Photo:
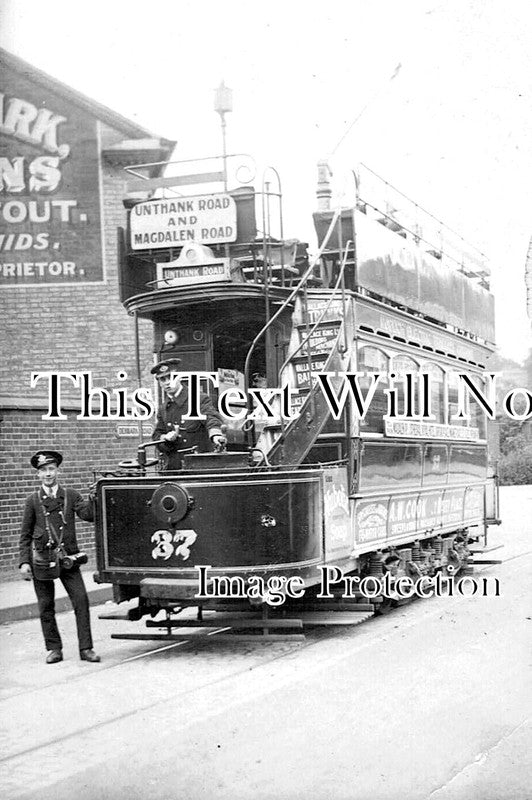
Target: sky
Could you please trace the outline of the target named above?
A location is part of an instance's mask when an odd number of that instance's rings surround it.
[[[61,0],[0,0],[0,46],[160,136],[177,140],[176,158],[208,156],[221,151],[220,121],[213,109],[214,91],[222,79],[233,91],[233,112],[227,115],[227,151],[251,153],[259,163],[273,165],[282,176],[285,234],[315,243],[311,216],[316,207],[317,161],[329,157],[337,189],[344,188],[344,203],[349,201],[350,172],[362,161],[481,250],[489,259],[496,302],[496,336],[501,354],[522,362],[532,344],[531,320],[527,317],[524,270],[532,223],[532,7],[522,0],[378,0],[283,1],[255,2],[237,0],[190,2],[186,0],[92,0],[88,5]]]

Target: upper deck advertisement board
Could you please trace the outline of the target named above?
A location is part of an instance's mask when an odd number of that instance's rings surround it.
[[[8,68],[4,70],[0,94],[0,140],[2,147],[0,162],[0,284],[5,287],[34,285],[95,283],[104,281],[100,200],[100,172],[97,119],[73,104],[49,87],[44,88],[19,73]]]

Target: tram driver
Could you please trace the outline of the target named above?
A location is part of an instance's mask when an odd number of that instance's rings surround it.
[[[155,429],[153,435],[154,440],[165,440],[156,445],[164,457],[164,471],[177,471],[182,467],[181,451],[195,446],[198,452],[205,452],[223,449],[227,441],[222,431],[222,420],[207,393],[200,392],[200,412],[207,418],[200,420],[182,420],[188,411],[189,395],[186,379],[180,378],[178,370],[182,359],[172,358],[158,363],[150,370],[155,376],[164,394],[164,398],[159,410]]]

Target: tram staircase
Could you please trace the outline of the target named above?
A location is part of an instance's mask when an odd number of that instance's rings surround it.
[[[317,372],[332,372],[329,381],[334,390],[338,391],[343,380],[334,373],[348,371],[352,353],[351,347],[354,340],[354,316],[352,299],[346,295],[344,281],[346,266],[353,263],[349,261],[350,245],[348,241],[335,285],[327,294],[313,295],[313,301],[319,297],[317,309],[312,310],[317,319],[311,323],[310,304],[307,290],[309,281],[313,279],[313,270],[311,266],[285,304],[294,299],[293,334],[290,341],[289,354],[279,371],[279,387],[286,383],[297,388],[300,381],[300,395],[304,399],[294,420],[284,420],[280,418],[265,425],[256,443],[257,448],[264,453],[266,463],[272,466],[301,464],[317,440],[330,416],[330,410],[318,381],[311,376]],[[327,236],[322,245],[322,251],[327,242]],[[334,218],[330,230],[334,228]]]
[[[353,341],[353,327],[350,323],[351,317],[351,302],[346,302],[346,313],[344,318],[326,318],[310,327],[308,323],[308,308],[304,298],[297,298],[294,310],[294,327],[296,334],[291,340],[292,351],[280,372],[280,385],[287,383],[295,388],[301,380],[300,395],[304,399],[294,420],[277,421],[266,424],[257,442],[257,447],[264,452],[270,465],[296,465],[302,462],[318,438],[330,416],[330,409],[316,379],[312,379],[312,372],[323,372],[336,373],[348,370],[351,355],[348,343]],[[313,351],[313,334],[319,337],[320,331],[332,328],[338,330],[334,339],[327,341],[323,338],[317,351]],[[331,376],[329,382],[337,392],[342,378]]]

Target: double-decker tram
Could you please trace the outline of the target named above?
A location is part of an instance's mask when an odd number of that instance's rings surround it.
[[[446,576],[470,570],[472,553],[487,546],[487,526],[498,518],[496,458],[489,454],[487,420],[481,400],[494,334],[493,301],[482,256],[365,167],[354,176],[351,205],[334,210],[328,166],[320,163],[314,223],[319,249],[311,259],[306,242],[284,238],[280,181],[275,170],[267,170],[259,188],[219,173],[195,174],[195,181],[226,181],[208,193],[174,165],[175,179],[165,178],[166,197],[145,194],[160,185],[135,168],[136,187],[146,193],[128,199],[129,229],[120,232],[122,259],[122,301],[131,315],[154,322],[154,363],[179,357],[182,373],[202,373],[202,386],[225,416],[227,446],[223,452],[183,452],[181,469],[168,471],[158,462],[155,442],[141,442],[136,458],[99,480],[97,491],[97,581],[112,584],[116,602],[138,600],[129,607],[129,619],[147,618],[148,627],[164,627],[165,633],[116,634],[117,638],[176,638],[175,629],[190,625],[227,627],[254,635],[301,628],[302,622],[326,620],[349,609],[354,622],[393,603],[398,579]],[[364,595],[361,581],[371,577],[392,590]],[[175,615],[190,606],[198,608],[197,620]],[[159,622],[153,618],[160,609],[167,613]]]

